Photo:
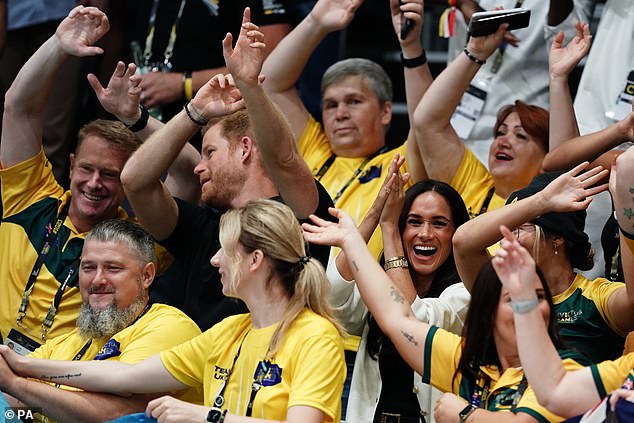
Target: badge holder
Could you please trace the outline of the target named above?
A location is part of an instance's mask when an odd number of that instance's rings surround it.
[[[8,346],[11,349],[20,355],[25,356],[29,354],[34,351],[41,346],[39,343],[26,336],[12,328],[4,341],[4,345]]]
[[[634,68],[629,72],[623,91],[618,96],[614,106],[604,114],[609,118],[615,121],[623,120],[628,114],[632,112],[632,103],[634,95]]]
[[[450,121],[457,134],[461,139],[466,140],[472,132],[476,122],[482,113],[488,93],[490,78],[484,78],[469,85],[462,97],[459,104],[453,114]]]

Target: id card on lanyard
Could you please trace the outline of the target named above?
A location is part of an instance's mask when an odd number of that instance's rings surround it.
[[[625,118],[628,114],[632,112],[632,103],[634,96],[634,69],[631,69],[628,74],[623,90],[618,96],[614,105],[610,110],[605,113],[607,117],[615,121],[619,121]]]

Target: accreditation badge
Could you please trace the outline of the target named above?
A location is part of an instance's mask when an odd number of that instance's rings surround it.
[[[27,355],[34,351],[42,345],[12,328],[4,341],[4,344],[17,353],[23,356]]]
[[[634,69],[629,71],[624,88],[617,98],[616,102],[612,108],[604,114],[613,121],[619,121],[625,118],[632,110],[632,102],[634,95]]]
[[[487,85],[483,80],[470,85],[465,92],[462,97],[459,104],[453,114],[450,121],[458,136],[464,140],[468,138],[483,110],[488,92]]]

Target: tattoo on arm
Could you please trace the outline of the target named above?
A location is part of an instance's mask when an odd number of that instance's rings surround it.
[[[418,346],[418,343],[414,337],[406,332],[402,330],[401,331],[402,335],[411,343],[415,345],[416,346]]]
[[[623,213],[626,218],[631,219],[633,215],[633,213],[632,208],[625,208]]]
[[[352,264],[356,272],[359,272],[359,268],[354,260],[353,259]]]
[[[391,296],[394,300],[395,301],[401,304],[403,304],[405,300],[405,299],[398,289],[396,287],[392,286],[390,288],[391,292],[390,293]]]
[[[50,375],[52,376],[46,375],[41,375],[38,379],[45,380],[53,381],[56,380],[69,380],[76,377],[79,377],[83,374],[79,373],[75,373],[77,374],[54,375]]]

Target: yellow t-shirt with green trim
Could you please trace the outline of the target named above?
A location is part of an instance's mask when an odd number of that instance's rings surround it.
[[[334,200],[337,194],[350,180],[358,168],[362,165],[362,171],[347,187],[335,203],[335,207],[342,209],[348,213],[358,224],[363,219],[376,198],[388,172],[389,165],[397,152],[405,158],[406,142],[392,150],[377,155],[371,159],[363,166],[365,158],[359,158],[337,157],[319,180]],[[316,177],[323,165],[333,154],[328,140],[320,124],[310,117],[305,129],[298,141],[298,150]],[[369,249],[377,259],[382,255],[383,246],[380,228],[377,227],[368,244]],[[401,167],[401,172],[407,172],[407,162]],[[408,182],[407,188],[412,184]]]
[[[480,407],[489,411],[502,412],[511,412],[515,403],[515,413],[526,413],[533,417],[540,422],[562,421],[563,418],[556,416],[538,403],[536,396],[530,385],[527,385],[520,397],[519,387],[523,382],[524,376],[522,368],[508,368],[502,374],[497,366],[480,366],[481,376],[478,381],[458,373],[454,382],[453,378],[461,356],[462,350],[462,337],[432,325],[427,335],[425,343],[424,372],[422,376],[422,382],[430,384],[444,392],[453,392],[471,403],[475,397],[479,398]],[[567,370],[573,370],[583,367],[573,353],[565,352],[562,356],[564,365]]]
[[[450,184],[462,197],[467,208],[468,213],[471,218],[475,217],[484,212],[483,207],[488,194],[490,190],[494,190],[494,179],[486,168],[469,149],[465,148],[464,155],[460,164]],[[490,201],[486,210],[489,211],[499,208],[505,205],[506,199],[493,192]]]
[[[63,189],[54,178],[51,165],[41,150],[37,155],[14,166],[0,170],[0,179],[3,210],[2,223],[0,227],[0,277],[2,284],[0,290],[0,333],[5,340],[11,328],[42,344],[42,323],[59,287],[68,276],[70,269],[75,268],[69,279],[69,286],[64,292],[53,324],[47,335],[48,340],[73,330],[81,302],[78,286],[77,260],[80,256],[86,234],[78,231],[67,216],[50,250],[36,280],[27,305],[26,315],[22,319],[23,328],[16,324],[16,318],[28,279],[43,245],[46,233],[50,232],[59,214],[70,203],[70,192]],[[127,218],[125,211],[120,208],[118,217]]]
[[[607,360],[598,364],[595,364],[590,367],[595,385],[597,389],[598,395],[602,398],[613,391],[620,388],[634,390],[634,353],[629,353],[615,360]]]
[[[51,165],[41,149],[35,156],[11,167],[0,169],[0,187],[3,209],[2,223],[0,227],[0,300],[0,335],[4,341],[12,328],[42,345],[42,323],[60,285],[68,278],[68,286],[64,292],[52,326],[47,335],[48,340],[73,330],[82,300],[79,293],[77,267],[86,234],[78,231],[67,216],[41,268],[28,301],[26,313],[19,327],[16,323],[18,311],[30,273],[44,244],[46,234],[51,232],[58,216],[71,200],[70,192],[63,189],[54,178]],[[165,249],[155,244],[158,264],[157,272],[164,270],[173,259]],[[124,209],[119,207],[118,218],[129,219]]]
[[[329,321],[309,310],[304,310],[290,326],[275,357],[271,358],[261,389],[256,394],[251,417],[285,421],[288,407],[300,405],[312,407],[323,411],[325,421],[336,422],[340,420],[341,397],[346,371],[341,336]],[[204,388],[204,405],[212,405],[223,383],[230,373],[223,396],[225,401],[222,407],[233,414],[245,416],[252,389],[252,383],[260,362],[266,357],[270,340],[277,325],[258,329],[252,328],[249,313],[227,318],[191,341],[161,353],[160,357],[166,369],[177,379],[188,386]]]
[[[608,299],[618,289],[625,285],[620,282],[612,282],[602,277],[591,281],[578,273],[571,284],[563,293],[553,296],[554,309],[557,314],[560,335],[567,346],[575,349],[590,359],[593,364],[609,359],[613,360],[621,356],[623,351],[626,335],[619,330],[608,310]]]

